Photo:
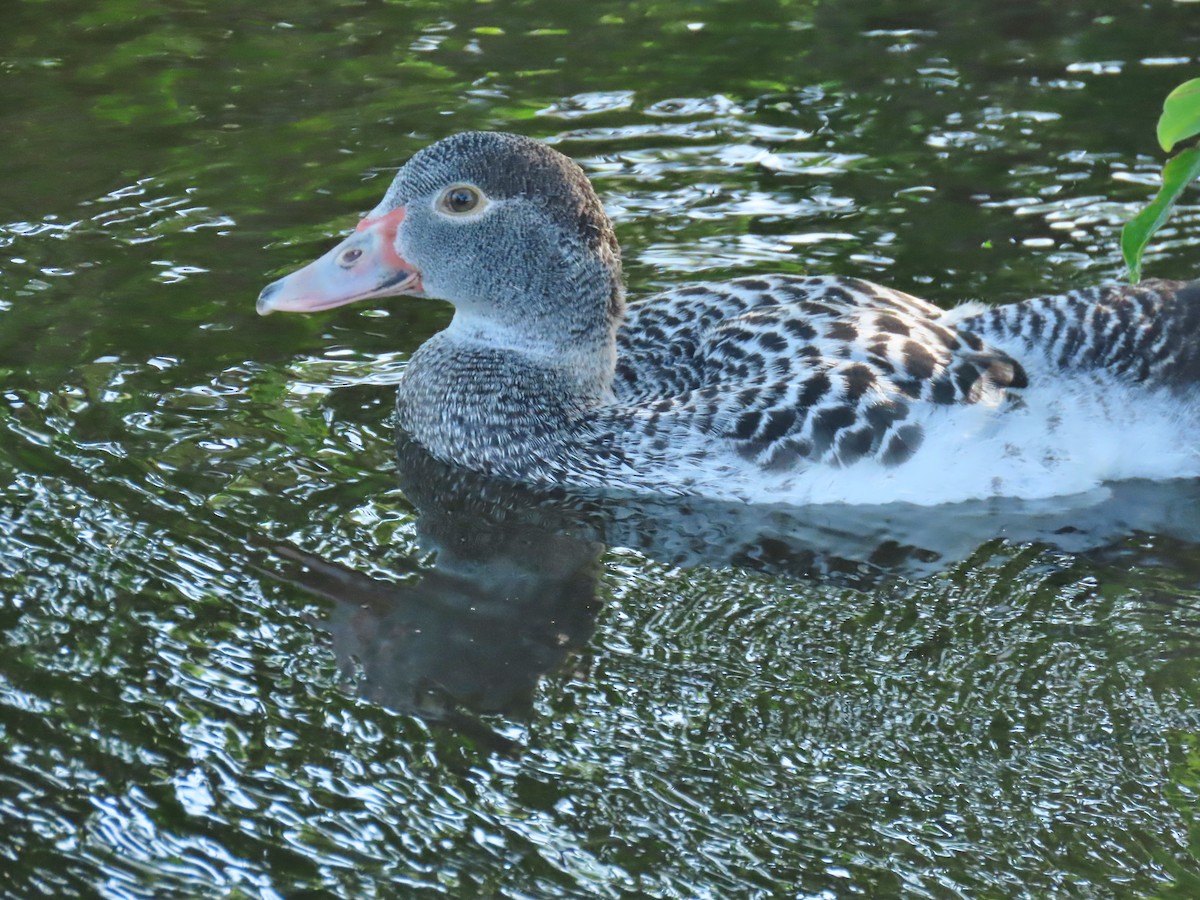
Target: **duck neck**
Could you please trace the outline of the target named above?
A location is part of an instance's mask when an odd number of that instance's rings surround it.
[[[459,303],[450,325],[419,348],[407,367],[397,393],[397,425],[439,459],[496,475],[523,478],[535,461],[557,458],[591,410],[611,401],[616,358],[616,334],[624,304],[621,292],[615,288],[611,293],[566,303],[561,300],[542,309],[528,294],[519,299],[522,321],[509,321],[494,312],[508,306],[490,303],[484,311]]]
[[[610,399],[615,355],[613,340],[600,341],[589,348],[578,346],[568,355],[551,343],[540,343],[499,329],[481,329],[467,317],[457,315],[451,325],[422,345],[410,360],[397,391],[397,427],[442,461],[501,477],[525,478],[539,462],[559,457],[590,410]]]
[[[514,366],[543,371],[570,390],[572,404],[590,405],[610,397],[616,361],[616,334],[624,315],[623,290],[618,276],[608,271],[610,277],[584,280],[585,288],[573,283],[570,297],[544,296],[540,293],[525,294],[480,306],[457,303],[454,318],[440,337],[443,349],[508,358]]]
[[[438,351],[465,357],[486,357],[499,363],[506,363],[516,369],[543,372],[567,390],[576,404],[587,406],[604,400],[610,393],[616,363],[615,328],[607,333],[593,334],[564,343],[545,333],[533,333],[502,327],[475,319],[459,312],[444,332],[437,336]],[[502,391],[514,385],[496,384],[496,389]]]

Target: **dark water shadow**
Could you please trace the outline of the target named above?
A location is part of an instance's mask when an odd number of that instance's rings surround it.
[[[476,728],[475,714],[519,714],[529,708],[540,677],[557,669],[590,639],[601,604],[600,557],[607,546],[625,547],[673,566],[748,569],[792,579],[864,590],[886,586],[896,591],[967,559],[992,540],[1040,544],[1070,553],[1118,557],[1122,566],[1153,563],[1165,540],[1180,553],[1200,542],[1200,481],[1125,482],[1081,496],[1041,501],[994,500],[933,507],[906,505],[794,508],[721,503],[701,499],[583,496],[559,490],[539,490],[498,482],[440,464],[414,445],[402,443],[397,456],[401,488],[417,511],[418,542],[431,553],[432,566],[403,559],[387,561],[396,578],[379,579],[288,545],[273,545],[276,555],[294,562],[282,579],[333,603],[325,626],[341,664],[356,673],[362,695],[387,707]],[[1142,534],[1162,536],[1154,547],[1129,538]]]

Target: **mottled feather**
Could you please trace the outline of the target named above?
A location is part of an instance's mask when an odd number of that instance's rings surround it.
[[[631,433],[697,428],[729,443],[740,457],[775,472],[811,463],[844,466],[872,457],[889,466],[905,462],[923,442],[923,427],[909,417],[914,404],[950,405],[1000,401],[1007,389],[1025,386],[1025,375],[1017,361],[968,334],[961,335],[939,323],[943,311],[923,300],[858,279],[826,277],[768,276],[686,287],[630,304],[626,323],[618,334],[616,397],[619,405],[649,404],[653,417],[626,415]]]

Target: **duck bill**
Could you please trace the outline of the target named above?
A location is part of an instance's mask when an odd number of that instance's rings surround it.
[[[361,300],[404,294],[414,295],[422,292],[420,272],[396,251],[396,232],[405,215],[405,207],[399,207],[385,215],[364,219],[353,234],[331,250],[301,269],[270,284],[262,290],[257,301],[257,312],[264,316],[274,312],[312,312],[330,309]]]

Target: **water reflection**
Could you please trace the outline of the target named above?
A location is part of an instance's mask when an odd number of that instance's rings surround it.
[[[463,712],[516,714],[529,710],[537,684],[589,641],[602,603],[601,556],[606,546],[629,548],[653,560],[685,569],[739,568],[840,588],[911,593],[925,580],[967,560],[982,566],[981,552],[998,539],[1092,556],[1095,565],[1154,566],[1159,555],[1200,544],[1200,482],[1124,482],[1080,496],[1037,501],[1000,499],[929,508],[900,504],[873,506],[769,507],[687,498],[590,496],[509,485],[441,464],[412,443],[401,443],[397,456],[401,489],[416,509],[418,543],[433,562],[390,561],[397,574],[383,579],[281,543],[272,547],[275,554],[296,564],[283,579],[333,602],[326,626],[343,670],[355,673],[361,694],[385,706],[475,729],[478,724]]]
[[[336,655],[346,668],[358,667],[363,695],[382,704],[436,718],[452,718],[460,705],[480,713],[516,713],[528,707],[538,680],[586,642],[594,628],[602,546],[555,520],[551,509],[543,519],[518,488],[489,484],[476,476],[440,465],[411,444],[400,453],[402,487],[419,512],[418,539],[422,548],[433,552],[437,560],[430,569],[409,565],[410,575],[397,581],[375,578],[286,545],[276,545],[275,553],[304,565],[287,580],[334,602],[327,624]]]

